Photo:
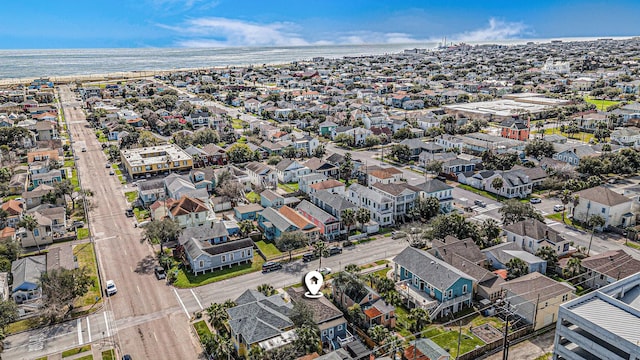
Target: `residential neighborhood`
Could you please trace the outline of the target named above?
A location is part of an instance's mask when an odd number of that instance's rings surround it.
[[[636,339],[620,326],[638,320],[640,177],[638,81],[638,38],[503,46],[459,44],[437,49],[413,49],[394,54],[336,58],[316,58],[284,64],[157,72],[149,76],[58,83],[46,78],[0,88],[0,160],[2,164],[0,218],[0,302],[7,305],[7,358],[20,358],[27,347],[35,359],[104,340],[107,351],[123,348],[143,359],[151,337],[175,337],[175,353],[195,351],[210,358],[287,359],[473,359],[507,350],[510,345],[555,330],[555,359],[602,358],[633,358],[639,350]],[[67,325],[75,327],[59,348],[26,335]],[[300,279],[315,269],[325,278],[319,299],[309,298]],[[606,338],[582,327],[590,322],[606,330]],[[136,333],[127,321],[147,329]]]

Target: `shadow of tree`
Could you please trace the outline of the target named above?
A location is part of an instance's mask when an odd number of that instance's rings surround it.
[[[157,261],[156,257],[155,257],[151,255],[147,255],[147,256],[140,260],[137,265],[136,269],[134,271],[139,274],[143,275],[150,274],[153,272],[154,267],[158,265],[158,261]]]

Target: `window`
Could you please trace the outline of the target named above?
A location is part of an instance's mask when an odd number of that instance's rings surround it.
[[[343,329],[343,325],[338,325],[337,328],[338,331],[341,331]]]
[[[389,313],[385,314],[385,320],[388,321],[389,319],[389,314],[387,314]]]
[[[223,263],[227,261],[226,259],[226,255],[222,255],[221,258],[221,260]]]
[[[38,230],[37,228],[33,230],[33,235],[35,236],[39,236],[39,228]]]
[[[204,262],[205,261],[201,260],[199,262],[199,268],[203,268],[204,266]]]
[[[562,301],[565,302],[568,300],[569,295],[568,294],[564,294],[566,295],[563,295]]]
[[[452,298],[453,296],[453,292],[452,290],[448,290],[447,292],[447,296],[448,298]]]
[[[244,258],[245,256],[245,250],[242,250],[241,253],[241,257]]]
[[[604,206],[601,210],[601,214],[602,212],[604,215],[605,211],[605,209]]]
[[[251,257],[252,255],[251,251],[253,250],[249,249],[247,251],[247,257]]]
[[[463,285],[462,289],[462,293],[465,294],[467,293],[467,285],[465,285],[467,284]]]
[[[232,261],[234,260],[234,255],[232,252],[229,256],[229,260]]]

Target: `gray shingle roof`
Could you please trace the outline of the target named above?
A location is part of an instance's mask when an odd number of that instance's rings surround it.
[[[415,186],[425,193],[429,194],[442,191],[448,190],[453,188],[445,183],[437,179],[433,179],[417,185]]]
[[[288,317],[292,308],[292,304],[284,302],[280,295],[275,295],[267,297],[257,295],[254,290],[248,290],[236,300],[237,306],[226,310],[230,318],[229,325],[234,333],[242,335],[247,344],[252,344],[272,338],[281,334],[284,330],[293,326],[293,322]],[[254,301],[250,301],[253,297]]]
[[[527,219],[512,224],[504,228],[505,231],[511,232],[521,236],[526,236],[539,241],[546,240],[554,244],[565,240],[560,233],[549,226],[535,219]]]
[[[303,211],[319,221],[325,225],[333,221],[330,220],[338,220],[323,210],[306,200],[302,200],[296,209],[302,211]]]
[[[412,247],[407,247],[393,259],[395,263],[402,266],[412,273],[433,286],[443,291],[447,289],[455,283],[460,278],[472,280],[469,276],[454,267],[426,252]]]
[[[13,261],[11,265],[11,271],[13,278],[13,285],[14,291],[26,283],[28,288],[31,289],[37,288],[41,274],[46,271],[46,255],[41,255],[35,256],[26,257]],[[34,283],[36,287],[33,287]]]
[[[601,204],[609,206],[613,206],[632,201],[630,199],[611,190],[603,186],[598,186],[588,189],[582,190],[576,193],[580,199],[589,200]]]
[[[286,231],[290,227],[296,225],[291,222],[279,212],[272,208],[267,208],[262,211],[261,216],[281,231]]]

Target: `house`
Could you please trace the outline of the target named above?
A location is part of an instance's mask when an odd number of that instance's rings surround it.
[[[61,182],[64,177],[65,179],[65,169],[55,169],[49,171],[37,173],[33,173],[30,175],[31,181],[31,187],[33,188],[37,187],[42,184],[51,185],[51,186],[57,182]]]
[[[245,167],[248,177],[249,175],[250,182],[256,186],[260,186],[265,188],[274,187],[277,185],[278,177],[276,170],[270,166],[259,162],[249,162]]]
[[[209,195],[207,189],[209,185],[204,179],[202,174],[198,174],[201,180],[198,184],[201,188],[197,188],[189,175],[181,175],[173,173],[164,178],[165,189],[168,197],[178,200],[183,197],[187,196],[200,199],[204,201],[208,200]]]
[[[235,218],[239,221],[246,220],[255,220],[258,218],[258,214],[265,209],[259,204],[247,204],[249,205],[237,206],[234,209],[234,214]]]
[[[411,153],[411,159],[416,161],[419,157],[419,156],[423,151],[427,151],[427,143],[426,143],[420,139],[414,138],[408,138],[410,139],[405,139],[399,143],[401,144],[399,145],[404,145],[408,146]],[[432,144],[435,145],[437,144]]]
[[[302,150],[305,155],[309,156],[313,155],[316,149],[319,145],[319,141],[317,138],[304,134],[297,132],[293,132],[291,141],[294,148],[298,151]]]
[[[319,234],[319,229],[311,222],[290,207],[285,205],[277,210],[268,207],[258,214],[258,227],[263,230],[265,238],[269,240],[277,240],[284,232],[299,231],[303,232],[308,237],[310,242],[315,242]]]
[[[445,350],[431,340],[426,338],[421,338],[410,342],[408,347],[404,351],[404,359],[409,360],[450,360],[450,354]]]
[[[22,218],[22,215],[25,210],[23,202],[11,199],[1,205],[0,209],[6,213],[6,216],[4,220],[4,225],[9,226],[7,227],[17,228],[17,224],[19,223]]]
[[[344,129],[340,129],[340,126],[334,130],[334,134],[332,140],[339,134],[345,134],[349,136],[349,137],[353,139],[353,146],[358,147],[364,145],[366,138],[372,134],[371,130],[360,127],[354,128],[349,127]]]
[[[184,229],[179,238],[180,249],[195,275],[203,274],[209,271],[220,270],[224,268],[242,264],[250,264],[253,260],[253,242],[250,238],[228,241],[228,233],[225,226],[222,222],[212,222],[211,225],[200,227],[192,227]]]
[[[640,274],[636,273],[599,289],[560,305],[558,313],[555,334],[553,359],[582,359],[587,358],[610,359],[637,359],[640,352],[640,333],[636,331],[635,324],[640,323]]]
[[[582,260],[581,265],[584,270],[583,279],[585,285],[593,289],[597,289],[603,287],[633,274],[640,272],[640,261],[634,258],[622,249],[608,251],[597,255],[591,256]]]
[[[341,216],[344,210],[348,209],[357,210],[358,206],[353,202],[349,201],[345,196],[339,194],[335,194],[325,190],[321,190],[313,193],[311,197],[311,202],[328,213],[337,218],[340,219]]]
[[[271,207],[274,208],[279,208],[285,205],[285,198],[276,192],[269,189],[267,189],[260,193],[260,205],[265,208]]]
[[[398,221],[408,215],[413,208],[421,190],[418,187],[410,185],[406,183],[391,183],[385,184],[380,182],[376,182],[370,187],[374,191],[381,194],[391,200],[393,205],[393,215],[395,220]]]
[[[378,293],[358,279],[352,279],[351,286],[344,289],[336,285],[336,282],[332,282],[332,288],[333,298],[342,308],[347,309],[355,304],[359,304],[365,316],[365,327],[369,328],[370,326],[381,325],[390,328],[394,328],[396,323],[395,311],[395,307],[386,303]]]
[[[589,217],[596,214],[602,216],[605,220],[605,224],[603,228],[611,227],[626,227],[635,225],[635,216],[631,211],[631,199],[619,194],[604,186],[595,187],[579,191],[574,194],[578,197],[577,205],[571,202],[568,209],[575,219],[583,222],[587,221]]]
[[[220,212],[227,211],[232,209],[232,203],[231,199],[227,196],[212,196],[209,200],[214,212]]]
[[[325,240],[333,241],[341,233],[341,224],[338,218],[331,215],[310,202],[306,200],[302,200],[296,209],[299,213],[316,226],[318,227],[320,233]]]
[[[304,163],[304,166],[310,169],[312,173],[317,173],[322,174],[329,178],[337,178],[339,175],[339,168],[332,164],[315,157],[312,157]]]
[[[527,141],[529,140],[530,130],[529,121],[525,122],[524,120],[518,119],[506,119],[500,123],[501,133],[501,137],[507,138],[512,140]]]
[[[327,348],[333,350],[340,348],[340,340],[352,337],[347,328],[347,322],[342,313],[332,302],[325,297],[321,297],[317,299],[310,299],[304,296],[304,289],[292,287],[286,291],[293,303],[304,302],[312,311],[313,315],[313,319],[320,332],[321,341],[323,344],[323,348]]]
[[[351,185],[348,189],[347,196],[348,201],[356,205],[353,207],[361,207],[369,209],[371,215],[371,219],[377,222],[381,226],[386,226],[394,224],[396,220],[394,216],[394,201],[382,193],[356,183]]]
[[[528,273],[539,272],[545,275],[547,268],[547,262],[531,253],[522,249],[516,242],[506,242],[508,243],[503,243],[481,250],[487,256],[488,266],[494,269],[507,269],[506,265],[511,259],[518,258],[527,264]]]
[[[514,242],[520,246],[520,248],[532,254],[536,254],[539,249],[545,246],[552,248],[559,258],[568,254],[570,250],[570,241],[565,239],[562,234],[540,221],[535,219],[526,219],[504,227],[507,242]]]
[[[58,207],[49,204],[45,204],[28,211],[28,213],[37,221],[37,226],[31,231],[25,228],[20,228],[16,230],[16,237],[20,239],[22,247],[26,248],[33,247],[38,247],[42,245],[51,244],[53,241],[54,235],[66,233],[66,212],[64,207]]]
[[[193,168],[193,160],[191,156],[175,144],[167,144],[141,148],[121,150],[121,160],[126,170],[128,175],[132,178],[146,177],[157,174],[190,170]]]
[[[319,135],[327,137],[331,137],[332,132],[339,126],[333,122],[326,120],[318,125],[319,129]]]
[[[580,164],[580,160],[586,157],[593,157],[599,155],[592,147],[588,145],[584,145],[572,146],[566,147],[566,145],[561,146],[556,144],[557,151],[553,154],[552,158],[569,164],[574,166],[578,166]]]
[[[157,201],[163,201],[166,197],[166,193],[164,179],[156,179],[152,180],[137,183],[138,198],[142,202],[143,206],[149,206],[149,204],[152,204]]]
[[[509,299],[509,306],[513,313],[533,326],[534,331],[552,324],[557,321],[560,304],[572,300],[575,296],[575,288],[568,283],[556,281],[537,272],[533,272],[512,280],[505,282],[502,286],[505,292],[505,298]]]
[[[199,199],[186,196],[184,196],[178,200],[170,202],[167,206],[168,210],[168,216],[172,219],[178,222],[178,223],[183,229],[187,227],[195,227],[202,226],[216,219],[213,212],[205,202]]]
[[[31,209],[41,204],[43,197],[51,193],[55,190],[51,185],[42,184],[30,191],[23,192],[22,197],[27,209]]]
[[[199,111],[195,111],[185,117],[185,120],[191,124],[193,128],[194,129],[198,129],[202,127],[209,127],[209,122],[210,116],[208,112]]]
[[[259,346],[264,350],[271,350],[295,341],[295,336],[294,324],[289,318],[293,306],[291,302],[285,302],[279,293],[268,297],[255,290],[247,290],[235,300],[237,306],[227,309],[230,337],[239,356],[246,356],[253,346]]]
[[[309,190],[308,194],[310,195],[316,192],[325,190],[332,193],[340,194],[345,195],[345,188],[346,188],[345,184],[337,180],[331,178],[326,180],[309,185]]]
[[[42,161],[49,160],[60,161],[60,154],[58,150],[42,149],[27,152],[27,163],[30,164],[37,161]]]
[[[429,253],[450,264],[452,263],[452,259],[455,255],[460,256],[472,263],[480,266],[484,266],[486,261],[486,257],[471,238],[460,240],[452,236],[448,236],[443,240],[435,239],[432,242],[432,247],[429,251]]]
[[[282,159],[275,167],[278,180],[282,183],[287,183],[298,182],[298,179],[302,176],[309,174],[311,170],[305,166],[299,163],[295,160],[289,159]]]
[[[12,293],[11,295],[14,301],[19,304],[23,303],[27,301],[41,298],[42,294],[40,287],[40,277],[46,270],[46,255],[34,256],[24,257],[16,260],[11,263],[11,272],[13,280]]]
[[[636,147],[640,146],[640,128],[634,127],[627,127],[623,128],[619,128],[612,131],[610,137],[611,141],[625,146]]]
[[[527,198],[532,192],[533,185],[530,179],[523,170],[509,170],[507,171],[495,171],[493,175],[487,178],[482,181],[483,189],[495,194],[508,198]],[[502,186],[497,188],[493,186],[495,179],[501,179]]]
[[[36,123],[34,128],[36,132],[37,136],[37,140],[41,141],[57,139],[59,138],[59,136],[55,122],[45,121],[40,121]]]
[[[28,190],[29,184],[29,175],[26,173],[14,173],[11,177],[8,185],[7,192],[8,195],[13,195],[20,194]]]
[[[318,183],[328,179],[327,176],[319,173],[312,173],[305,175],[301,176],[298,181],[298,190],[306,194],[310,194],[310,185]]]
[[[434,197],[439,200],[440,206],[440,211],[443,213],[449,213],[453,208],[453,204],[452,187],[441,181],[437,179],[432,179],[425,182],[414,186],[419,189],[419,199],[425,199],[429,197]]]
[[[400,170],[394,167],[388,167],[386,168],[377,168],[367,172],[367,183],[370,187],[375,183],[382,183],[384,184],[397,183],[401,181],[403,174]]]
[[[401,296],[405,298],[408,303],[412,303],[416,307],[422,307],[429,311],[429,315],[431,319],[457,312],[470,305],[473,297],[473,281],[469,276],[452,266],[425,251],[411,247],[407,247],[393,259],[394,265],[394,278],[397,283],[396,287]]]

